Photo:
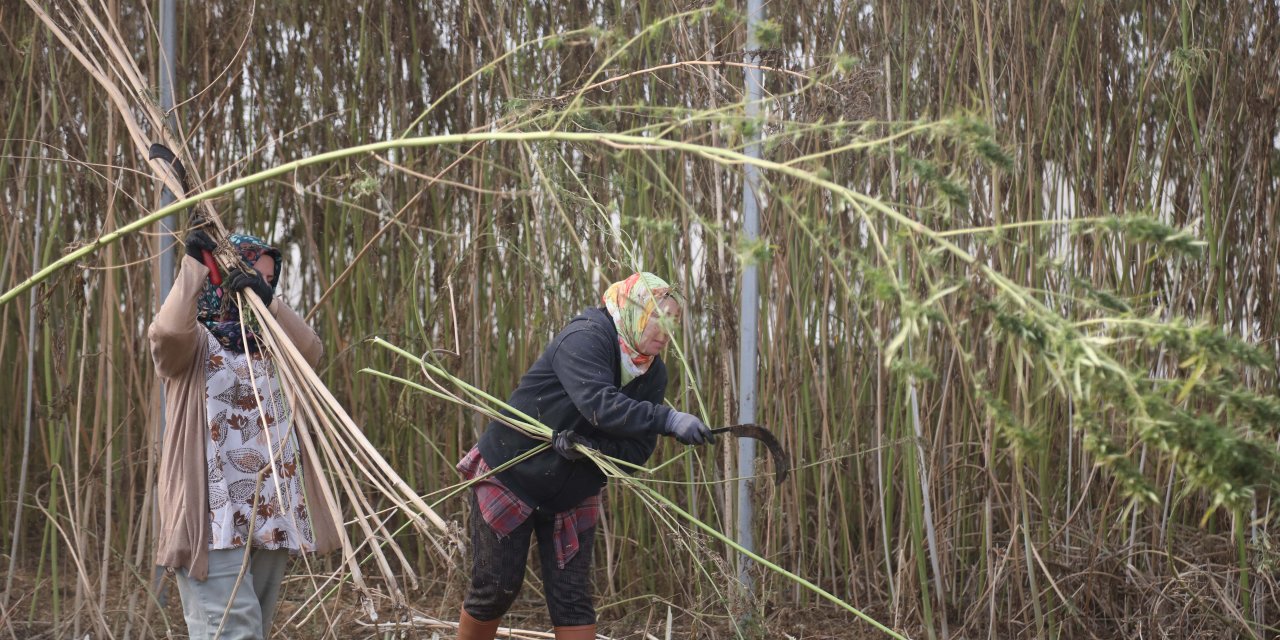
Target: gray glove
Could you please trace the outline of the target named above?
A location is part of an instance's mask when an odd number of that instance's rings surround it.
[[[555,432],[552,439],[552,449],[561,456],[568,460],[575,460],[585,457],[583,453],[573,448],[574,443],[586,448],[595,448],[590,441],[575,432],[567,430]]]
[[[675,438],[684,445],[701,445],[714,441],[714,437],[709,428],[697,417],[688,413],[672,410],[664,426],[664,434]]]

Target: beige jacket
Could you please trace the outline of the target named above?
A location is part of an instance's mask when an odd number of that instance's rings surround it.
[[[152,356],[157,371],[164,382],[166,426],[163,437],[157,496],[160,527],[157,543],[156,563],[161,566],[186,569],[191,578],[204,581],[208,572],[208,492],[205,445],[209,437],[206,414],[206,391],[207,329],[197,321],[197,301],[208,275],[208,268],[188,255],[169,294],[148,331]],[[287,335],[310,365],[314,367],[322,355],[323,347],[317,335],[296,312],[276,298],[269,308]],[[340,545],[339,533],[321,491],[307,490],[307,499],[317,553],[329,552]],[[304,489],[318,486],[317,467],[300,451],[304,472]]]

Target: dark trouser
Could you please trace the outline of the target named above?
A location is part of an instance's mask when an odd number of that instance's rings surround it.
[[[541,514],[537,512],[508,535],[500,538],[484,520],[471,493],[470,531],[473,559],[471,586],[464,600],[464,610],[478,621],[496,620],[507,612],[520,592],[525,574],[531,535],[536,533],[547,605],[552,624],[556,626],[590,625],[596,622],[590,573],[592,561],[594,527],[579,534],[579,550],[562,570],[557,565],[553,543],[554,514]]]

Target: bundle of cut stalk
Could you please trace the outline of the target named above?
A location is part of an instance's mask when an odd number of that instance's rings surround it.
[[[647,472],[651,470],[608,456],[590,448],[575,444],[573,448],[586,456],[608,477],[638,496],[657,522],[674,532],[691,553],[696,552],[689,540],[691,527],[722,542],[770,570],[857,616],[882,633],[898,640],[906,640],[904,636],[812,582],[772,562],[744,547],[711,525],[701,520],[652,487],[623,471],[623,467],[635,472]],[[362,373],[373,375],[475,410],[499,421],[533,438],[548,442],[553,432],[550,427],[498,398],[450,373],[446,369],[380,338],[374,338],[372,342],[405,358],[417,365],[432,387],[416,383],[405,378],[370,368],[363,369]],[[528,457],[543,452],[549,445],[543,444],[489,472],[486,477]],[[483,478],[476,478],[456,486],[450,496]]]
[[[361,567],[361,552],[371,558],[385,582],[393,606],[405,605],[405,598],[389,556],[394,556],[410,585],[416,588],[417,578],[385,523],[396,513],[402,513],[451,566],[464,545],[459,537],[387,463],[301,355],[257,295],[247,289],[241,292],[240,307],[261,326],[265,353],[274,363],[292,415],[292,431],[309,464],[315,465],[320,486],[307,486],[307,490],[325,496],[335,522],[344,523],[342,507],[347,506],[363,540],[359,544],[339,525],[343,564],[369,615],[376,618],[371,591]],[[152,139],[166,145],[185,161],[192,184],[200,184],[192,161],[176,133],[167,129],[164,116],[149,96],[148,86],[133,59],[127,55],[119,31],[110,18],[100,18],[87,0],[83,0],[55,9],[63,25],[34,0],[26,0],[31,9],[105,91],[124,122],[136,150],[146,159],[150,145],[136,114],[141,114]],[[197,203],[209,234],[219,243],[214,257],[223,272],[244,268],[238,254],[226,243],[227,229],[208,200]],[[148,160],[156,176],[174,193],[184,193],[182,182],[167,161]],[[376,508],[367,490],[393,507],[389,510]]]

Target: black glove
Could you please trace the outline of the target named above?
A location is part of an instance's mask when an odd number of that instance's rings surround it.
[[[709,428],[698,418],[691,414],[673,410],[669,416],[664,427],[664,434],[672,436],[684,445],[700,445],[712,442],[714,437]]]
[[[269,306],[273,298],[274,292],[270,284],[266,282],[260,274],[253,270],[234,270],[224,283],[224,288],[233,292],[248,288],[255,292],[262,301],[265,306]]]
[[[552,447],[554,451],[564,458],[570,460],[575,460],[585,457],[583,453],[573,448],[574,443],[585,448],[595,448],[590,441],[573,431],[566,430],[555,432],[552,439]]]
[[[203,264],[203,250],[213,251],[217,248],[216,244],[205,231],[199,229],[195,229],[187,234],[185,241],[185,246],[186,254]]]

